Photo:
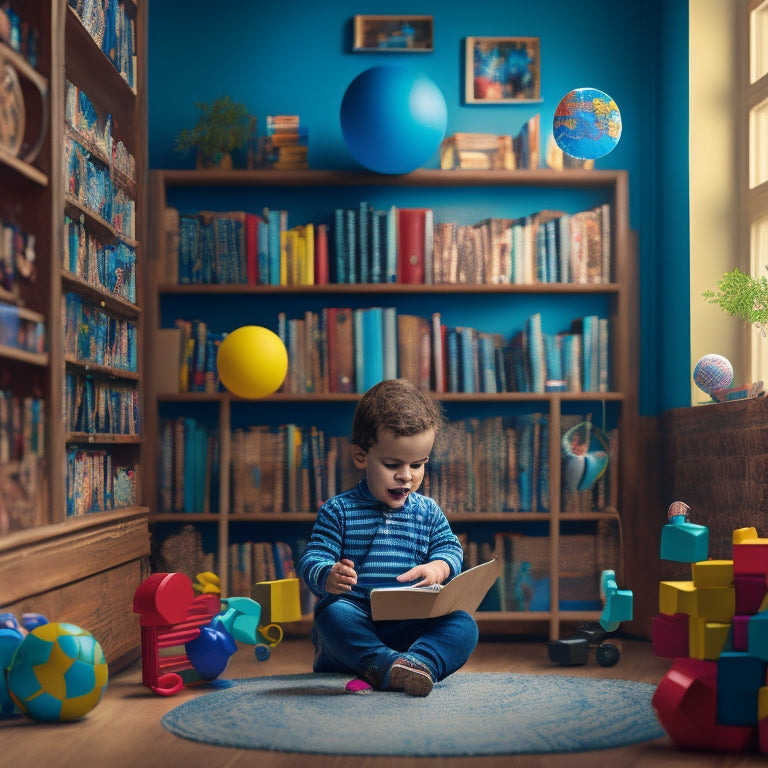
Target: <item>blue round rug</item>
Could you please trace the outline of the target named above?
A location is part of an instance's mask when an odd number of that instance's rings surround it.
[[[428,698],[416,698],[393,692],[375,692],[359,695],[346,694],[344,687],[350,676],[312,673],[216,682],[227,687],[186,701],[164,715],[161,722],[168,731],[191,740],[228,747],[302,753],[407,756],[451,756],[570,752],[614,748],[665,736],[650,702],[656,687],[647,683],[563,676],[496,673],[458,673],[437,684]],[[335,696],[344,697],[344,703],[332,701]]]

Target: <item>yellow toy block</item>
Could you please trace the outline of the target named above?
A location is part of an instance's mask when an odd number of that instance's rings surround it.
[[[690,616],[689,621],[689,657],[701,660],[717,660],[723,650],[731,627],[730,623],[711,622],[704,618]]]
[[[695,616],[714,622],[720,622],[731,623],[735,612],[735,589],[731,587],[705,587],[697,589]]]
[[[664,614],[671,615],[678,613],[684,613],[690,615],[697,615],[697,605],[696,588],[692,581],[660,581],[659,586],[659,611]]]
[[[274,581],[258,582],[252,586],[251,597],[261,606],[262,612],[261,623],[265,624],[293,622],[301,619],[301,614],[299,594],[299,581],[296,577]]]
[[[746,528],[734,529],[732,537],[732,543],[735,544],[743,543],[744,540],[753,539],[758,539],[757,529],[753,527],[744,527]]]
[[[768,718],[768,686],[763,686],[758,689],[758,721]]]
[[[708,560],[697,562],[692,564],[692,576],[695,587],[729,587],[733,585],[734,579],[733,560]]]

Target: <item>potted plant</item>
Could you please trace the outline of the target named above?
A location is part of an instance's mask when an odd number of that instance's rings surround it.
[[[768,335],[768,278],[764,276],[754,277],[736,268],[732,271],[724,274],[717,284],[717,291],[710,290],[704,291],[702,295],[709,303],[716,304],[729,315],[740,318],[747,324],[754,325],[760,329],[763,336]]]
[[[175,150],[185,156],[193,147],[197,152],[197,166],[203,168],[212,167],[231,168],[233,164],[231,152],[246,147],[252,133],[255,119],[250,116],[245,105],[235,102],[228,95],[219,98],[210,104],[196,102],[194,106],[200,110],[200,115],[197,123],[192,129],[182,129],[176,138]]]

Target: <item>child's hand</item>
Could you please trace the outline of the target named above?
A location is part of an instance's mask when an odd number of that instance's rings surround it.
[[[353,585],[357,583],[357,575],[355,570],[353,561],[347,559],[343,559],[333,565],[326,580],[326,592],[333,594],[342,594],[350,592]]]
[[[450,568],[446,562],[442,560],[435,560],[415,567],[397,577],[397,580],[401,582],[410,582],[419,579],[418,583],[410,585],[417,587],[431,586],[437,584],[442,584],[450,575]]]

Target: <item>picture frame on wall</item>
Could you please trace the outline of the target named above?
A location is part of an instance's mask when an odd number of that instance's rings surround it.
[[[354,20],[353,43],[353,52],[383,52],[406,53],[433,52],[433,15],[355,15]]]
[[[467,37],[465,43],[465,102],[469,104],[507,104],[541,102],[540,71],[541,65],[539,37],[511,37]]]

